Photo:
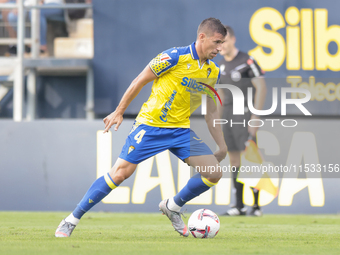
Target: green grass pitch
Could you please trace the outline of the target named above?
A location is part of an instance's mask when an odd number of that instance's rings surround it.
[[[334,215],[265,215],[259,218],[255,217],[220,217],[221,227],[217,236],[213,239],[196,239],[191,236],[187,238],[181,237],[173,229],[168,219],[160,213],[147,214],[143,213],[89,213],[84,216],[70,238],[54,238],[54,232],[59,222],[69,213],[53,212],[0,212],[0,255],[21,254],[46,254],[50,255],[57,254],[87,254],[91,255],[104,254],[157,254],[161,255],[170,254],[300,254],[340,254],[340,216]]]

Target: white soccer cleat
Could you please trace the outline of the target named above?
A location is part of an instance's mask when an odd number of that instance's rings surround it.
[[[181,217],[181,213],[172,211],[167,208],[167,205],[168,199],[164,199],[166,200],[161,201],[159,205],[159,210],[163,212],[163,214],[167,216],[172,223],[172,225],[176,231],[185,237],[187,237],[189,236],[189,232]]]
[[[76,225],[73,224],[69,222],[67,222],[63,219],[56,230],[55,235],[55,237],[70,237],[73,231],[76,226]]]

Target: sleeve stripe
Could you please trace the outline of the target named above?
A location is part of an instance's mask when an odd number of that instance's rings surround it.
[[[253,62],[250,66],[255,76],[256,77],[260,76],[260,72],[259,71]]]
[[[261,76],[261,70],[259,70],[258,66],[256,66],[254,58],[252,56],[248,56],[250,57],[248,58],[252,60],[252,64],[251,62],[250,67],[251,68],[256,78],[257,77]]]

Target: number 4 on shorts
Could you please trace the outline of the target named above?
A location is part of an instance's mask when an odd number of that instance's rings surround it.
[[[146,132],[143,128],[142,130],[135,135],[134,138],[135,139],[137,144],[139,144],[142,140],[143,137]]]

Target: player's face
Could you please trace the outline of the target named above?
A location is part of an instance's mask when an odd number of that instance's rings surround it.
[[[227,35],[225,38],[223,45],[222,43],[222,48],[220,53],[222,56],[227,55],[229,55],[232,51],[234,47],[236,39],[235,36],[233,36]]]
[[[216,32],[211,36],[210,37],[208,36],[206,37],[202,44],[202,51],[206,59],[212,59],[221,51],[223,42],[224,42],[224,36]]]

